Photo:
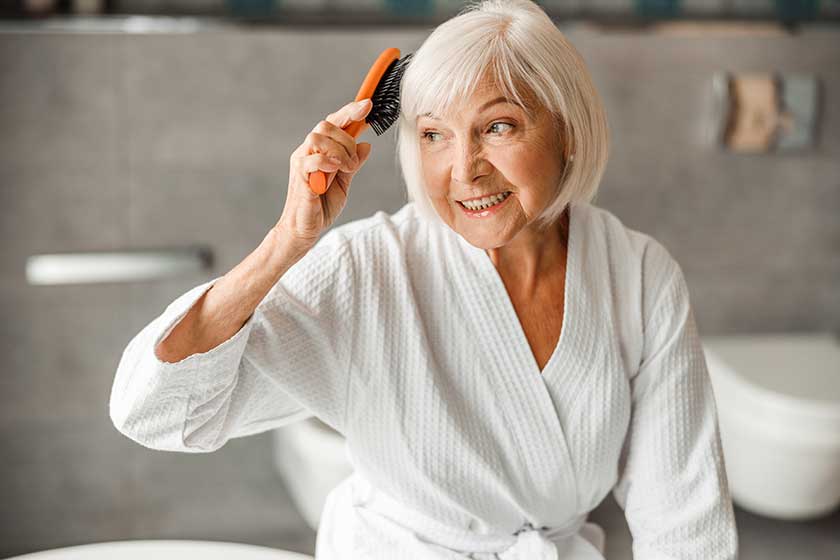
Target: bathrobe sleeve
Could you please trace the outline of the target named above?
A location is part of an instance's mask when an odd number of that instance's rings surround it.
[[[632,380],[632,412],[630,426],[621,456],[618,482],[612,492],[624,511],[633,539],[634,560],[729,560],[737,558],[738,542],[733,508],[722,454],[715,401],[683,274],[679,264],[658,244],[652,251],[645,266],[644,345],[640,367]]]
[[[189,452],[210,452],[221,448],[229,439],[258,433],[315,415],[340,432],[345,405],[354,302],[350,251],[345,239],[330,229],[303,258],[294,264],[272,288],[238,332],[208,352],[194,354],[176,363],[162,362],[153,351],[219,277],[195,287],[176,299],[129,342],[118,365],[110,398],[110,416],[117,430],[141,445],[158,450]]]

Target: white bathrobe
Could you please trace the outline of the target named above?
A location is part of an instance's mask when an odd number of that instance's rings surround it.
[[[611,490],[624,511],[633,537],[634,560],[736,559],[738,538],[720,444],[716,407],[681,268],[662,245],[649,236],[624,226],[611,212],[587,203],[572,203],[562,335],[541,373],[503,283],[488,255],[445,226],[422,220],[411,202],[392,215],[384,212],[333,228],[279,280],[238,333],[215,348],[174,363],[159,362],[153,350],[217,278],[185,292],[130,341],[118,366],[109,409],[115,426],[128,437],[152,449],[210,453],[231,438],[266,431],[315,415],[344,436],[354,473],[329,494],[320,522],[316,550],[318,560],[403,559],[604,560],[587,515]]]

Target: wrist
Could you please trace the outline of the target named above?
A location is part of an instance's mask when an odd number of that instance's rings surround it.
[[[286,230],[279,225],[275,225],[266,236],[262,243],[266,248],[268,252],[270,260],[279,264],[290,263],[292,264],[303,257],[315,244],[317,240],[307,240],[301,239],[292,235]]]

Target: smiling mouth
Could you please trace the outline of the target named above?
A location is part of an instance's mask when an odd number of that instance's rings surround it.
[[[488,198],[493,196],[497,196],[502,194],[510,192],[511,191],[501,191],[488,195],[484,195],[466,199],[457,200],[457,202],[465,202],[478,201],[483,198]]]
[[[478,197],[461,201],[456,201],[464,208],[475,211],[491,207],[503,201],[513,193],[510,191],[503,191],[503,192],[484,197]]]

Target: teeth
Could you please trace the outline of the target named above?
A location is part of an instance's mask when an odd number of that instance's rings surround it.
[[[506,192],[499,194],[488,197],[485,197],[476,201],[465,201],[461,203],[470,210],[480,210],[494,205],[502,201],[509,196],[510,192]]]

